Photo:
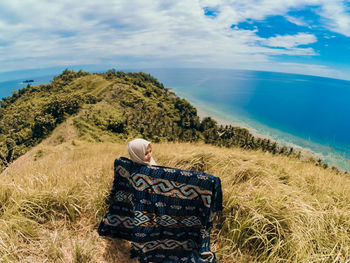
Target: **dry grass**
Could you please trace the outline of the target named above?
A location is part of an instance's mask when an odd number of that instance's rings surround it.
[[[350,178],[301,161],[282,156],[274,156],[267,153],[221,148],[202,144],[170,143],[154,144],[154,158],[161,165],[186,169],[201,170],[220,177],[222,181],[224,197],[224,208],[223,215],[217,218],[212,237],[212,248],[223,263],[230,262],[345,262],[350,259]],[[74,132],[69,131],[70,137],[61,130],[62,136],[67,139],[61,141],[56,133],[48,140],[23,156],[1,175],[0,194],[0,262],[136,262],[128,259],[128,242],[99,238],[96,229],[105,211],[104,201],[110,190],[113,178],[113,159],[127,155],[126,143],[88,143],[74,139]]]

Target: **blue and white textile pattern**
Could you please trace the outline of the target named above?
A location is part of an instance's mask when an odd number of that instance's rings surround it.
[[[202,172],[190,171],[159,166],[150,166],[137,164],[126,158],[122,157],[114,161],[114,180],[112,189],[108,200],[109,204],[108,212],[101,221],[97,232],[102,236],[125,239],[131,241],[131,257],[137,257],[141,263],[155,262],[168,263],[184,262],[199,263],[211,263],[216,262],[215,254],[210,251],[210,235],[214,213],[222,210],[222,198],[221,183],[219,178]]]

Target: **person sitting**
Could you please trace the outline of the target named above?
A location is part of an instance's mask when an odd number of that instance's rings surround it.
[[[133,161],[140,164],[151,165],[157,165],[152,156],[152,144],[148,141],[144,139],[134,139],[128,143],[128,152],[132,161]]]
[[[131,242],[130,258],[137,257],[140,263],[171,263],[179,262],[184,263],[216,263],[216,254],[210,251],[210,233],[213,226],[213,214],[222,210],[222,194],[220,178],[198,171],[189,171],[157,165],[152,156],[152,146],[149,141],[142,139],[136,139],[129,142],[127,146],[130,158],[121,157],[115,160],[114,167],[114,180],[111,192],[108,200],[109,208],[97,229],[100,236],[125,239]]]

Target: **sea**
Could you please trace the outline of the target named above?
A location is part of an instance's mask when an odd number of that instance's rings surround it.
[[[196,107],[203,115],[210,116],[223,122],[247,128],[255,135],[278,141],[280,145],[284,145],[308,152],[323,160],[331,166],[335,166],[342,170],[350,170],[350,81],[313,76],[271,72],[240,70],[212,69],[178,69],[129,69],[120,70],[135,72],[143,71],[152,75],[179,96],[184,98]],[[56,73],[33,78],[34,83],[23,83],[24,79],[11,80],[0,82],[0,97],[10,96],[11,92],[27,85],[36,85],[49,83],[55,75],[59,75],[61,71]]]
[[[1,82],[0,83],[0,98],[11,96],[13,91],[16,91],[23,88],[28,86],[29,85],[33,86],[50,83],[53,79],[54,75],[47,75],[45,76],[39,76],[32,79],[30,78],[26,79],[26,78],[21,79],[9,80]],[[33,82],[30,82],[26,83],[27,80],[33,80]]]

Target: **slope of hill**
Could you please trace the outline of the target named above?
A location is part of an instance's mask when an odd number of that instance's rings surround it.
[[[266,139],[255,138],[245,129],[230,126],[221,127],[211,118],[199,119],[196,109],[186,101],[167,89],[152,76],[142,73],[125,73],[112,70],[102,74],[92,74],[66,70],[50,84],[25,88],[2,100],[0,110],[0,162],[3,167],[0,188],[0,262],[130,262],[127,253],[128,242],[106,240],[98,237],[96,228],[105,211],[105,199],[109,192],[113,178],[113,162],[116,157],[126,156],[126,141],[137,136],[151,140],[154,144],[154,157],[160,165],[208,172],[222,179],[224,195],[224,211],[222,216],[218,216],[212,237],[212,247],[222,262],[346,262],[350,257],[350,178],[336,169],[328,169],[326,164],[313,158],[301,160],[301,153],[282,147]]]
[[[247,129],[229,126],[219,126],[216,121],[208,117],[200,120],[197,114],[197,110],[187,101],[178,97],[166,88],[154,78],[148,74],[142,73],[127,73],[111,70],[105,73],[94,74],[66,70],[59,76],[55,77],[51,84],[24,88],[15,92],[10,97],[2,99],[0,110],[0,164],[5,167],[20,156],[49,136],[56,126],[74,114],[73,122],[80,138],[89,141],[121,141],[138,136],[157,142],[172,141],[180,141],[187,142],[202,141],[215,145],[230,147],[236,146],[247,149],[260,149],[276,154],[280,154],[303,159],[301,152],[295,152],[292,148],[280,147],[277,143],[267,139],[255,138]],[[328,168],[326,163],[312,157],[307,160],[321,167]]]
[[[154,157],[160,165],[205,171],[221,178],[224,196],[224,208],[223,215],[216,218],[216,223],[212,236],[212,248],[223,263],[230,262],[346,262],[350,257],[350,177],[284,155],[275,155],[260,150],[248,151],[238,148],[231,149],[208,145],[201,142],[193,143],[163,143],[154,143]],[[91,142],[81,139],[71,117],[55,129],[51,136],[19,158],[1,174],[0,195],[0,262],[135,262],[128,259],[128,242],[109,240],[98,237],[96,228],[106,209],[104,202],[110,190],[113,177],[113,160],[121,156],[127,156],[126,144],[117,142]]]
[[[49,135],[55,127],[73,114],[78,114],[74,120],[74,124],[78,128],[79,136],[89,141],[118,140],[138,135],[155,141],[166,140],[185,140],[189,141],[198,140],[200,136],[199,128],[200,124],[196,109],[186,101],[177,97],[150,75],[142,73],[127,73],[111,71],[99,74],[91,74],[84,72],[75,72],[66,70],[59,76],[55,77],[51,84],[24,88],[15,93],[10,97],[2,99],[0,110],[0,162],[5,165],[17,158]]]

